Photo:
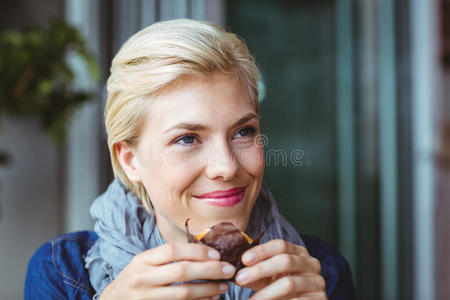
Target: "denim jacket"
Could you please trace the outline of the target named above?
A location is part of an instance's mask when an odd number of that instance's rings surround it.
[[[77,299],[82,300],[91,299],[95,292],[90,284],[88,272],[84,267],[84,258],[87,252],[94,243],[98,237],[93,231],[83,231],[66,234],[56,238],[42,245],[34,254],[30,260],[25,281],[24,294],[24,300],[35,299]],[[322,275],[326,281],[326,288],[329,300],[355,300],[356,296],[350,269],[342,255],[325,243],[316,238],[302,235],[303,240],[310,255],[320,260],[322,268]]]

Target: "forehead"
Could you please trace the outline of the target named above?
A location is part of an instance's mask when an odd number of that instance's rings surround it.
[[[243,115],[250,112],[257,113],[255,104],[249,95],[247,87],[234,78],[221,74],[217,74],[209,78],[194,78],[188,79],[179,84],[175,87],[164,92],[152,99],[147,115],[147,125],[153,128],[159,128],[163,130],[180,122],[188,122],[216,124],[224,124],[238,119]]]

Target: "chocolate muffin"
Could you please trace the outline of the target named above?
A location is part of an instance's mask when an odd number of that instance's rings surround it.
[[[203,244],[214,248],[220,252],[222,261],[227,261],[236,267],[236,270],[242,269],[244,266],[241,261],[242,254],[247,250],[259,244],[260,240],[264,233],[263,232],[254,240],[248,236],[245,232],[240,231],[235,225],[229,222],[222,222],[202,231],[200,234],[194,236],[189,232],[188,223],[189,219],[187,219],[185,224],[188,242]]]

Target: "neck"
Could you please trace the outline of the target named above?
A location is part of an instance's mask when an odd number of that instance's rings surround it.
[[[155,214],[156,220],[161,237],[163,238],[166,243],[187,243],[187,236],[183,226],[183,228],[178,227],[175,223],[162,215],[159,214],[155,212]]]

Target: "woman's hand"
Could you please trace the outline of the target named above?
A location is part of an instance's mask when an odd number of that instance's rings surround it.
[[[186,283],[176,285],[170,285],[176,282],[185,282],[203,279],[207,280],[228,279],[234,275],[235,269],[232,265],[226,262],[219,261],[220,255],[218,251],[212,248],[198,244],[189,243],[185,244],[166,244],[146,251],[135,256],[129,264],[124,268],[113,282],[105,288],[100,297],[101,300],[124,299],[216,299],[227,290],[229,284],[222,282]]]
[[[325,279],[320,275],[321,269],[320,262],[308,254],[306,248],[292,244],[283,240],[277,239],[254,247],[246,251],[242,257],[242,261],[246,267],[238,272],[236,276],[236,283],[242,286],[251,288],[257,291],[251,300],[276,299],[295,299],[322,300],[327,299],[325,287]]]

